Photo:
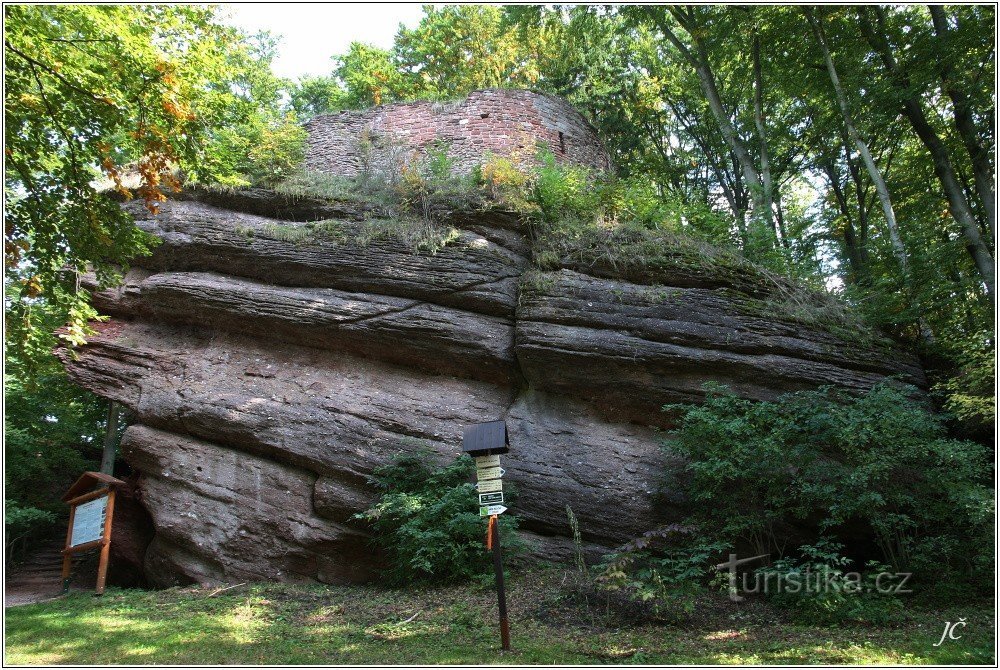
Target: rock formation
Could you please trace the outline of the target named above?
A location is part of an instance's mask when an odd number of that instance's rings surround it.
[[[748,290],[743,275],[677,270],[644,273],[567,260],[545,271],[532,258],[533,243],[526,222],[506,212],[460,212],[435,225],[443,233],[434,251],[416,251],[405,230],[406,222],[377,222],[355,205],[296,200],[259,189],[225,195],[191,189],[153,216],[136,204],[127,205],[140,227],[163,239],[151,256],[137,260],[122,286],[94,293],[98,309],[113,316],[84,347],[60,353],[71,376],[79,385],[129,406],[137,417],[123,438],[123,456],[141,474],[138,487],[156,531],[145,557],[147,579],[158,584],[256,579],[356,581],[368,578],[376,566],[365,527],[351,518],[376,496],[365,478],[399,452],[428,446],[445,461],[459,454],[463,427],[487,420],[506,419],[512,446],[504,466],[520,493],[515,508],[528,541],[540,556],[563,558],[571,550],[564,508],[571,505],[591,552],[616,545],[679,514],[672,492],[659,490],[665,469],[678,466],[663,450],[656,428],[670,425],[662,404],[699,400],[705,381],[725,383],[746,397],[761,399],[829,383],[863,391],[891,374],[920,386],[926,382],[914,357],[888,345],[865,349],[853,338],[781,313],[764,289]]]

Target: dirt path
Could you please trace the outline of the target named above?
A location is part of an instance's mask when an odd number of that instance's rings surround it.
[[[61,595],[62,585],[61,575],[63,542],[56,540],[38,547],[27,555],[23,563],[15,568],[7,571],[5,580],[4,599],[4,607],[35,603],[52,599]]]

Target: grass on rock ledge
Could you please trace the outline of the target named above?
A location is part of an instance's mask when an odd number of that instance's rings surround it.
[[[683,626],[623,625],[559,595],[566,571],[554,569],[514,576],[509,586],[513,653],[500,656],[495,595],[491,585],[400,590],[314,585],[248,584],[214,594],[215,589],[177,588],[158,592],[109,589],[101,599],[86,592],[39,604],[6,609],[6,664],[718,664],[995,664],[992,608],[983,604],[940,611],[911,611],[894,627],[847,626],[835,628],[783,624],[763,603],[734,605],[721,597]],[[956,621],[962,616],[967,623],[961,638],[935,646],[947,621]]]

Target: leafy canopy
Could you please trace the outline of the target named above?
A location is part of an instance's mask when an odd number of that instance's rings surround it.
[[[178,171],[188,172],[188,178],[229,183],[246,183],[275,175],[296,162],[300,131],[277,110],[281,84],[269,71],[271,48],[266,39],[249,40],[237,30],[217,24],[212,9],[189,5],[7,5],[5,11],[5,191],[5,285],[20,284],[24,289],[5,305],[11,329],[6,332],[8,345],[21,346],[40,337],[28,301],[43,297],[72,323],[63,338],[78,343],[84,338],[86,320],[96,316],[77,280],[91,266],[102,284],[111,283],[132,258],[147,254],[155,241],[137,228],[114,201],[100,192],[99,182],[122,198],[140,197],[152,212],[179,186]]]

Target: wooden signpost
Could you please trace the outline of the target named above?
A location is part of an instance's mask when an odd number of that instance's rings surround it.
[[[74,483],[63,497],[63,501],[70,505],[69,525],[63,555],[62,578],[62,591],[68,592],[73,554],[95,548],[100,550],[96,589],[96,594],[100,596],[104,592],[107,573],[116,487],[125,484],[120,480],[101,472],[86,472]]]
[[[477,468],[477,490],[480,507],[480,515],[488,518],[486,545],[492,552],[497,587],[501,640],[502,649],[507,652],[511,649],[508,617],[505,592],[498,516],[508,509],[503,506],[502,477],[505,472],[500,466],[499,455],[509,452],[509,439],[505,423],[500,421],[471,425],[465,429],[463,437],[463,451],[474,457]]]

